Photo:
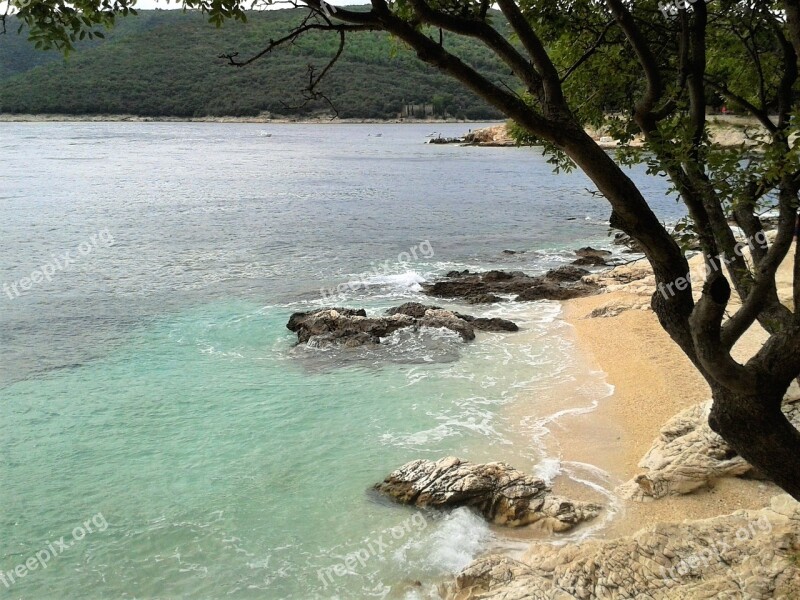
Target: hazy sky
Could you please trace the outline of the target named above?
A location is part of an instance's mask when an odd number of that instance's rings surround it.
[[[176,9],[181,8],[181,3],[172,1],[168,3],[163,0],[137,0],[136,4],[136,8],[143,9],[152,9],[156,8],[165,9]],[[331,0],[329,3],[333,5],[343,6],[350,5],[365,4],[365,2],[357,0]],[[285,4],[279,4],[273,8],[279,9],[282,8],[289,8],[289,6]]]

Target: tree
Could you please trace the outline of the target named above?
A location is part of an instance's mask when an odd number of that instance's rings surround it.
[[[790,251],[798,209],[800,163],[796,141],[798,58],[800,51],[800,0],[677,0],[665,3],[652,0],[495,0],[501,16],[489,10],[490,0],[372,0],[366,7],[336,8],[321,0],[302,0],[308,16],[283,38],[266,41],[263,51],[244,60],[233,54],[226,57],[232,65],[243,66],[312,31],[327,31],[338,38],[338,49],[324,69],[308,71],[307,98],[319,99],[319,84],[341,54],[348,36],[367,30],[382,30],[413,49],[420,60],[451,76],[512,119],[526,136],[544,145],[559,166],[582,168],[612,207],[612,224],[639,242],[655,274],[659,291],[653,295],[652,306],[661,324],[707,381],[714,397],[709,425],[753,465],[800,501],[800,434],[781,412],[782,397],[800,370],[800,250],[795,250],[792,308],[782,305],[777,294],[775,272]],[[657,219],[643,195],[620,165],[646,159],[651,172],[668,177],[690,216],[681,226],[696,233],[707,264],[707,276],[695,301],[687,259],[677,240]],[[16,8],[36,39],[66,49],[93,25],[129,8],[131,0],[82,0],[74,5],[79,14],[56,0],[29,0]],[[716,148],[710,142],[706,106],[722,100],[757,119],[762,128],[749,134],[750,145],[733,150]],[[510,82],[493,80],[449,50],[448,40],[455,36],[471,38],[490,49],[509,69]],[[771,334],[761,350],[743,365],[735,361],[730,350],[756,320]],[[214,23],[246,16],[240,0],[185,0],[185,6],[204,11]],[[587,124],[605,124],[626,143],[616,161],[584,131]],[[775,239],[767,243],[760,215],[768,206],[778,211],[778,227]],[[747,258],[728,221],[733,218],[750,242],[751,258]],[[514,36],[504,36],[497,22],[503,17]],[[628,144],[635,134],[644,137],[642,150]],[[734,292],[742,304],[735,311],[730,304]]]

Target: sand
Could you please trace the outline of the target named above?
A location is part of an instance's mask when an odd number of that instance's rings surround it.
[[[670,418],[685,408],[710,398],[710,388],[678,347],[661,328],[655,315],[649,308],[649,298],[654,289],[652,277],[626,285],[610,285],[606,293],[563,303],[563,320],[572,326],[576,348],[588,370],[603,370],[608,383],[614,386],[613,394],[601,401],[593,413],[560,419],[558,431],[554,431],[563,460],[593,464],[611,474],[610,486],[627,481],[644,470],[636,466],[657,437],[660,429]],[[771,497],[782,492],[777,486],[767,482],[737,478],[717,480],[712,487],[685,496],[669,497],[645,503],[619,500],[618,513],[598,535],[609,538],[627,535],[656,522],[706,518],[742,509],[757,509],[768,505]],[[733,355],[740,360],[746,359],[760,348],[767,336],[763,329],[756,325],[742,338]],[[564,476],[554,481],[554,491],[572,497],[593,499],[584,486],[576,484]],[[589,317],[593,310],[610,307],[626,309],[616,316]],[[791,281],[788,259],[778,277],[783,291]],[[703,268],[698,259],[693,262],[693,270]],[[643,263],[632,270],[647,268]]]

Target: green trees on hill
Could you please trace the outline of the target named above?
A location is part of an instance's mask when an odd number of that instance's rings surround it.
[[[175,11],[140,11],[138,16],[122,17],[105,41],[95,40],[78,44],[78,50],[65,59],[59,53],[38,51],[10,24],[8,33],[0,38],[0,113],[122,114],[187,117],[220,116],[252,116],[264,112],[282,115],[305,116],[332,111],[325,101],[315,101],[303,106],[300,92],[306,84],[309,63],[321,69],[336,50],[338,38],[327,33],[311,34],[291,48],[240,69],[229,66],[219,55],[236,51],[243,57],[259,50],[267,40],[286,34],[301,18],[295,9],[251,14],[246,23],[230,22],[217,29],[200,13]],[[398,46],[384,33],[375,32],[353,37],[341,59],[327,78],[323,88],[342,118],[395,118],[405,103],[433,104],[437,115],[473,119],[500,118],[500,113],[453,81],[418,61],[411,52]],[[506,75],[499,62],[474,42],[454,39],[451,46],[459,55],[494,72],[499,82]]]

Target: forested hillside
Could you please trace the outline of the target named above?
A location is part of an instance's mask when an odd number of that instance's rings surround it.
[[[335,52],[338,39],[334,34],[307,35],[296,46],[280,49],[243,69],[230,66],[219,55],[236,51],[244,58],[287,32],[303,18],[300,9],[251,13],[246,23],[230,22],[218,29],[197,12],[167,11],[140,11],[139,15],[122,18],[105,39],[84,43],[66,59],[57,53],[36,51],[11,21],[6,35],[0,36],[0,113],[115,114],[190,117],[219,116],[250,116],[265,112],[280,115],[305,116],[331,110],[322,100],[300,107],[309,64],[322,68]],[[349,37],[345,52],[320,88],[330,98],[342,118],[395,118],[406,104],[427,105],[441,115],[474,119],[497,118],[499,114],[454,82],[421,63],[407,50],[380,33],[360,33]],[[444,43],[469,63],[481,66],[499,81],[507,74],[477,43],[445,38]]]

